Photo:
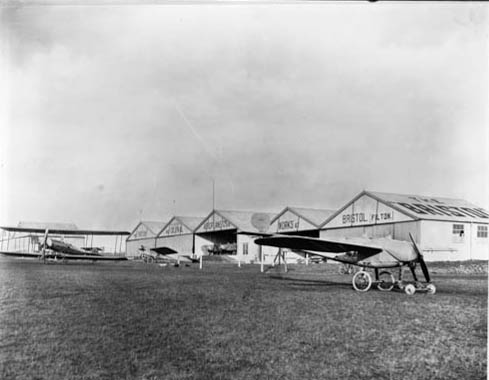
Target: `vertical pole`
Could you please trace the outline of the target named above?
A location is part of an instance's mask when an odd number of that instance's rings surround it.
[[[213,177],[212,182],[213,186],[212,199],[212,210],[215,210],[215,181]]]
[[[264,270],[264,261],[263,248],[260,244],[259,249],[261,260],[261,271],[263,274]]]
[[[284,269],[286,274],[288,272],[287,261],[286,263],[285,253],[283,253]]]
[[[309,255],[310,254],[306,253],[306,266],[308,266],[309,262]]]
[[[47,241],[48,231],[48,229],[46,229],[45,232],[43,239],[42,250],[42,255],[43,263],[45,263],[45,253]]]
[[[6,249],[8,252],[10,240],[10,231],[8,231],[7,242],[7,247]]]
[[[117,249],[118,235],[116,235],[115,242],[114,251],[113,255],[116,255]]]
[[[199,269],[202,269],[202,261],[203,255],[200,256]]]

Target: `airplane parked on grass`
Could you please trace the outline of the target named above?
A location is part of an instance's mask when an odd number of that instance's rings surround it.
[[[198,262],[198,259],[190,255],[180,254],[175,250],[171,248],[167,247],[159,247],[151,248],[148,253],[142,245],[140,249],[142,259],[144,262],[155,263],[165,263],[172,262],[178,265],[182,262],[190,263],[191,262]]]
[[[77,260],[102,261],[118,261],[127,260],[126,256],[116,255],[100,255],[102,249],[97,247],[85,247],[81,248],[61,240],[49,237],[49,234],[61,235],[90,236],[98,235],[99,236],[120,236],[129,235],[130,233],[126,231],[79,230],[77,229],[54,229],[54,230],[38,228],[14,227],[0,227],[2,229],[9,232],[17,233],[17,232],[30,234],[19,238],[33,238],[37,239],[41,236],[35,234],[44,234],[42,239],[39,243],[39,250],[31,252],[29,250],[25,251],[9,251],[7,241],[7,250],[0,249],[0,253],[4,255],[17,257],[38,258],[43,260],[50,259]]]
[[[271,235],[255,239],[256,244],[266,246],[279,247],[277,258],[285,260],[285,256],[281,248],[286,248],[300,255],[319,256],[332,260],[361,267],[362,269],[353,276],[352,284],[354,289],[361,292],[367,291],[375,284],[379,290],[389,291],[396,287],[411,295],[418,291],[423,291],[433,295],[436,291],[436,287],[431,282],[429,272],[421,251],[410,233],[411,242],[396,240],[389,238],[364,238],[324,239],[300,236],[282,235]],[[409,282],[402,279],[402,270],[405,265],[410,268],[414,281]],[[419,281],[415,270],[419,263],[426,282]],[[399,275],[397,281],[389,269],[399,268]],[[375,279],[373,280],[371,275],[366,269],[374,269]]]

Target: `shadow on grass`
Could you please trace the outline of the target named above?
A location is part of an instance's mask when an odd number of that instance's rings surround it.
[[[331,286],[340,288],[351,287],[351,282],[345,283],[336,282],[324,280],[302,279],[293,278],[280,276],[270,276],[269,278],[274,280],[283,281],[290,285],[300,286],[307,287],[331,287]]]

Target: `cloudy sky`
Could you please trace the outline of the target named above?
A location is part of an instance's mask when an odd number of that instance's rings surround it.
[[[13,225],[20,220],[73,222],[84,228],[133,228],[139,219],[166,220],[173,215],[205,215],[212,209],[212,179],[216,180],[216,208],[279,211],[287,205],[337,209],[363,189],[379,191],[462,198],[488,209],[489,203],[488,54],[488,5],[477,3],[310,3],[261,4],[229,3],[91,6],[87,5],[2,7],[0,22],[0,224]]]

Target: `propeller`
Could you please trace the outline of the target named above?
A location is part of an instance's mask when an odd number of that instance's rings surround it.
[[[418,261],[420,265],[422,271],[425,278],[428,283],[430,282],[430,277],[429,272],[422,253],[417,244],[411,233],[409,233],[410,238],[413,244],[414,249],[418,256]]]

